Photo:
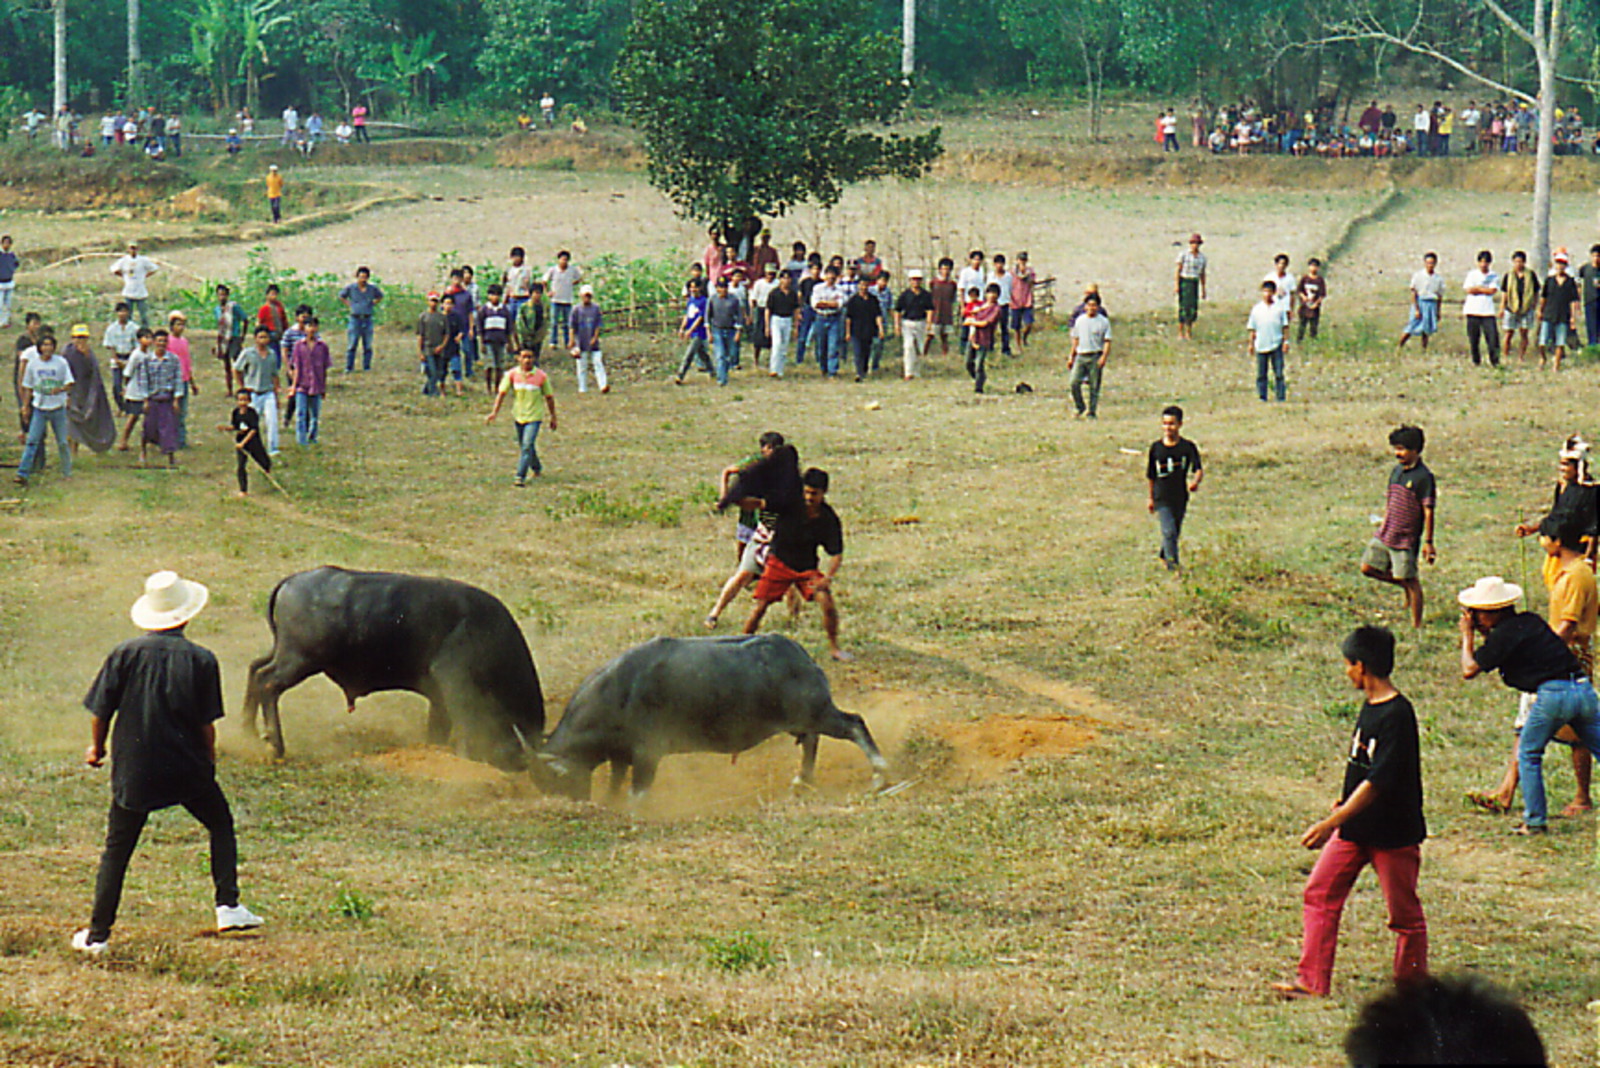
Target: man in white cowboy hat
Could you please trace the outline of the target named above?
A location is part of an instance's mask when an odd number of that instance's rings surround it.
[[[215,721],[223,716],[220,676],[214,654],[187,639],[183,628],[207,604],[208,588],[163,570],[147,577],[144,594],[131,606],[132,621],[148,633],[118,645],[105,662],[84,701],[93,718],[85,763],[98,768],[106,761],[108,733],[112,751],[112,796],[105,847],[100,862],[90,926],[74,934],[73,948],[95,956],[104,951],[116,917],[126,870],[150,812],[180,804],[210,831],[210,863],[215,892],[217,930],[230,931],[259,927],[263,921],[240,903],[236,877],[237,847],[231,810],[215,776]]]
[[[1461,669],[1464,679],[1471,679],[1486,671],[1499,671],[1505,685],[1534,697],[1519,736],[1517,756],[1524,802],[1524,821],[1514,831],[1525,836],[1547,832],[1547,807],[1542,772],[1543,752],[1557,731],[1569,725],[1590,752],[1600,752],[1600,699],[1569,646],[1537,614],[1514,609],[1523,590],[1497,576],[1488,576],[1460,592]],[[1475,648],[1476,639],[1481,633],[1484,642]]]

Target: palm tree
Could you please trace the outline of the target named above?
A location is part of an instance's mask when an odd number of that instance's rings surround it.
[[[430,31],[410,42],[409,46],[403,41],[392,41],[389,56],[380,61],[366,64],[360,71],[361,76],[389,86],[400,96],[403,110],[408,116],[423,92],[428,76],[443,79],[449,76],[442,63],[447,53],[433,51],[434,32]]]
[[[258,59],[263,66],[271,61],[265,40],[271,31],[290,21],[289,15],[277,13],[281,0],[256,0],[240,9],[242,52],[239,64],[239,71],[245,79],[247,105],[253,113],[259,109],[260,78],[257,66]]]

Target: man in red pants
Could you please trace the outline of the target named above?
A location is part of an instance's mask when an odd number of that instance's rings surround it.
[[[1420,845],[1425,836],[1418,733],[1413,705],[1390,683],[1396,640],[1386,628],[1366,626],[1353,631],[1342,644],[1346,676],[1365,696],[1351,744],[1341,799],[1329,815],[1306,830],[1300,844],[1321,852],[1304,888],[1303,949],[1295,981],[1271,984],[1279,995],[1288,999],[1325,996],[1329,993],[1342,908],[1361,869],[1370,864],[1376,871],[1388,911],[1388,927],[1398,935],[1393,972],[1397,982],[1420,978],[1427,973],[1427,928],[1416,890],[1420,863]]]

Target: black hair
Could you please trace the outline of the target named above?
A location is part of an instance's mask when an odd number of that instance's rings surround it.
[[[1528,1014],[1504,991],[1478,975],[1432,976],[1396,985],[1362,1007],[1343,1042],[1350,1065],[1411,1064],[1417,1065],[1496,1064],[1546,1065],[1544,1044]]]
[[[1590,250],[1589,250],[1591,254],[1596,253],[1600,253],[1600,243],[1591,246]]]
[[[992,293],[998,296],[1000,292],[1000,286],[996,283],[989,283],[984,290],[985,295]]]
[[[763,432],[758,441],[759,446],[765,448],[769,447],[774,449],[785,445],[785,438],[781,432],[773,431]]]
[[[805,252],[807,247],[803,241],[795,241],[792,245],[792,251],[797,252]]]
[[[1391,446],[1409,449],[1420,453],[1425,448],[1425,435],[1423,430],[1419,427],[1408,425],[1402,425],[1389,433],[1388,441]]]
[[[216,292],[220,294],[223,293],[227,293],[231,295],[231,288],[225,284],[218,284],[215,288]]]
[[[805,487],[816,489],[822,492],[826,493],[829,487],[829,476],[826,471],[818,468],[808,468],[802,476],[802,483]]]
[[[252,391],[246,388],[241,388],[236,390],[234,395],[236,399],[243,397],[248,398],[253,395]]]
[[[449,277],[454,278],[464,277],[463,267],[455,267],[450,270]]]
[[[320,322],[319,318],[313,315],[308,319],[308,325],[320,326]]]
[[[530,293],[540,294],[542,295],[546,289],[546,284],[542,281],[535,281],[530,288]]]
[[[970,260],[972,257],[984,258],[984,254],[982,250],[975,249],[970,251],[967,258]]]
[[[1340,652],[1347,662],[1361,664],[1368,673],[1379,678],[1387,679],[1393,672],[1395,656],[1395,637],[1386,627],[1369,625],[1356,628],[1341,643]]]
[[[497,296],[502,295],[504,291],[502,286],[499,283],[489,285],[487,293],[492,296]]]
[[[152,331],[147,327],[140,327],[136,332],[136,338],[153,337]]]
[[[272,332],[270,328],[260,324],[255,331],[253,336],[258,336],[264,333],[270,337]]]
[[[1484,249],[1479,251],[1476,258],[1477,262],[1493,262],[1493,255],[1490,250]]]
[[[357,275],[366,274],[370,276],[371,272],[369,267],[363,265],[357,267],[356,273]]]
[[[1527,255],[1525,251],[1521,250],[1518,250],[1512,253],[1512,259],[1521,259],[1526,261]]]
[[[1437,261],[1438,259],[1436,252],[1429,251],[1424,254],[1424,260],[1431,258]]]
[[[518,246],[513,246],[510,250],[510,256],[526,256],[525,249],[520,245]]]
[[[1184,419],[1184,414],[1183,409],[1179,406],[1174,404],[1164,407],[1161,412],[1162,417],[1172,416],[1181,424]]]
[[[1322,261],[1316,257],[1312,257],[1308,259],[1308,265],[1315,266],[1319,268],[1323,266]]]
[[[1280,252],[1273,257],[1273,262],[1275,263],[1282,262],[1286,264],[1290,262],[1289,254]]]
[[[1538,529],[1539,535],[1557,542],[1564,548],[1575,551],[1582,551],[1585,534],[1582,523],[1568,515],[1552,513],[1541,520]]]
[[[302,314],[309,316],[314,314],[314,310],[310,305],[302,303],[296,306],[294,313],[297,317]]]
[[[566,257],[569,259],[572,257],[570,251],[563,249],[558,252],[557,258]]]
[[[704,279],[699,278],[691,278],[687,283],[690,294],[703,293],[705,289]]]
[[[704,272],[704,267],[702,263],[698,261],[694,261],[689,266],[690,271],[699,271]]]
[[[25,324],[37,322],[42,323],[42,316],[36,312],[27,312],[24,318]]]
[[[935,267],[949,267],[953,269],[955,265],[953,259],[947,256],[944,256],[939,259]]]
[[[991,258],[991,262],[998,263],[1006,263],[1007,261],[1005,256],[1001,253],[997,253]]]
[[[159,338],[166,338],[171,336],[167,330],[158,328],[159,329],[154,330],[151,335],[152,339]]]

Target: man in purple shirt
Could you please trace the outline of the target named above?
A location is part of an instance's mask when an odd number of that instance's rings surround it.
[[[602,395],[610,391],[600,345],[602,318],[601,310],[594,300],[593,286],[583,285],[580,291],[578,304],[571,310],[569,323],[572,343],[570,352],[575,360],[579,393],[587,392],[589,372],[592,372]]]
[[[296,417],[297,441],[301,446],[317,442],[322,402],[326,389],[327,376],[331,361],[328,346],[319,336],[319,319],[313,315],[305,324],[306,335],[294,344],[289,363],[291,386],[296,402]]]

